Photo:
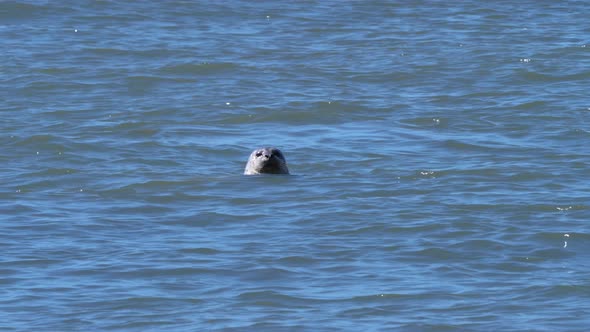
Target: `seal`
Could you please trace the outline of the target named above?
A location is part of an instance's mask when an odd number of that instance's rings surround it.
[[[289,172],[284,155],[282,153],[278,148],[272,147],[263,147],[255,150],[251,153],[245,168],[244,173],[245,175],[268,174],[289,174]]]

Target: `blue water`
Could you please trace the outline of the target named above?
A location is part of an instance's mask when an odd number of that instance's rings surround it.
[[[514,2],[368,1],[328,2],[167,1],[161,2],[69,1],[0,1],[0,144],[0,331],[586,331],[590,323],[590,98],[590,26],[586,1],[523,1]],[[278,146],[287,158],[291,176],[243,176],[243,169],[251,150],[263,146]]]

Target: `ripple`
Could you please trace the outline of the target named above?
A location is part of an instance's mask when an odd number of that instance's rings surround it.
[[[235,64],[231,63],[215,63],[203,62],[201,63],[187,63],[168,65],[161,68],[160,67],[160,71],[165,74],[197,75],[204,75],[217,74],[236,70],[238,68]]]
[[[574,81],[588,80],[590,77],[590,71],[585,71],[577,73],[565,75],[552,75],[544,73],[529,71],[521,71],[519,73],[522,78],[527,81],[532,82],[561,82],[559,83]]]

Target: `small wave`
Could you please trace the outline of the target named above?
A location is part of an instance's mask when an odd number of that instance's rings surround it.
[[[175,78],[173,79],[165,77],[154,76],[140,75],[137,76],[131,76],[127,77],[128,83],[130,88],[139,89],[137,88],[151,87],[155,85],[160,83],[173,82],[178,82],[183,83],[187,82],[191,82],[194,80],[180,79]]]
[[[579,81],[586,80],[590,79],[590,71],[586,71],[578,73],[562,75],[554,75],[524,70],[519,72],[519,76],[525,80],[531,82],[558,82]]]
[[[127,56],[130,54],[129,50],[125,49],[115,48],[109,48],[99,47],[97,48],[87,48],[82,50],[83,52],[88,53],[93,53],[97,55],[108,57],[113,56]]]
[[[204,62],[200,63],[187,63],[170,65],[160,68],[161,72],[168,74],[198,75],[202,75],[218,73],[232,70],[238,67],[234,64],[230,63],[215,63]]]
[[[549,104],[545,101],[528,101],[530,102],[525,102],[515,106],[514,109],[519,110],[534,110],[545,107]]]
[[[48,10],[50,7],[46,6],[12,1],[5,2],[0,2],[0,19],[4,20],[19,19],[32,18]]]
[[[309,124],[310,122],[317,126],[326,124],[345,123],[357,123],[357,120],[369,121],[374,120],[380,120],[384,118],[384,113],[377,109],[371,109],[359,103],[348,103],[336,101],[318,101],[314,102],[310,105],[295,101],[287,104],[279,110],[264,107],[256,108],[253,114],[233,115],[232,123],[238,123],[242,122],[253,123],[262,123],[271,122],[297,124]],[[317,128],[318,130],[326,128]]]
[[[128,135],[134,137],[150,137],[156,135],[161,131],[157,128],[156,128],[151,124],[144,122],[124,122],[113,127],[112,130],[119,133],[124,132]]]
[[[222,254],[223,252],[219,250],[213,249],[211,248],[200,247],[196,248],[182,248],[178,250],[180,253],[187,254],[194,254],[211,255]]]
[[[483,147],[480,146],[472,143],[467,143],[467,142],[450,139],[451,140],[447,140],[444,142],[445,147],[452,150],[457,150],[464,151],[477,150]]]
[[[257,291],[253,291],[245,292],[239,294],[238,298],[244,301],[253,302],[259,305],[272,307],[277,306],[281,306],[287,303],[294,304],[298,303],[302,305],[308,305],[311,300],[287,295],[274,291],[262,290]]]
[[[61,82],[57,83],[53,81],[46,81],[42,80],[40,81],[34,81],[29,83],[24,87],[22,92],[27,95],[37,96],[43,93],[52,93],[57,91],[61,92],[68,91],[88,91],[94,88],[96,85],[92,83],[72,82]]]
[[[446,127],[449,121],[445,118],[435,117],[418,117],[416,118],[403,119],[399,122],[415,126],[422,127]]]

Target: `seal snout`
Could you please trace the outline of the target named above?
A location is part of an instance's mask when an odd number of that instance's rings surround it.
[[[283,158],[281,152],[276,149],[271,149],[265,148],[267,149],[259,150],[256,153],[256,157],[263,158],[266,160],[268,160],[272,158],[276,158],[281,159]]]
[[[267,159],[269,159],[271,155],[271,154],[267,153],[269,152],[263,151],[257,151],[256,154],[257,157],[262,157],[262,156]]]

